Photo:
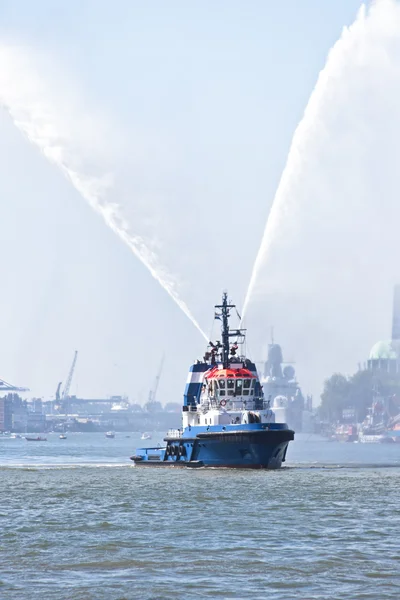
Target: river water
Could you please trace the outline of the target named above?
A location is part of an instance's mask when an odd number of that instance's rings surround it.
[[[399,599],[400,592],[400,445],[351,444],[327,442],[314,436],[299,436],[289,447],[286,466],[278,471],[258,471],[187,469],[146,469],[134,466],[128,459],[135,446],[162,442],[162,434],[154,435],[152,442],[141,442],[136,434],[121,433],[109,440],[102,434],[69,434],[67,441],[50,434],[47,442],[37,443],[0,436],[0,599],[61,600],[98,600],[230,598],[282,600],[301,599]]]

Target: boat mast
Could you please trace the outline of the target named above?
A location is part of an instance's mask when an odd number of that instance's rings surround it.
[[[215,308],[221,310],[221,313],[215,314],[215,318],[221,319],[222,323],[221,329],[222,337],[222,356],[223,368],[227,369],[229,366],[229,351],[230,347],[229,342],[229,337],[233,334],[230,334],[228,321],[230,314],[228,309],[235,308],[235,305],[228,304],[227,292],[223,292],[222,305],[215,305]]]

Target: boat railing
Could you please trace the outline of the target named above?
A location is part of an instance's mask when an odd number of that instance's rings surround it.
[[[220,398],[215,396],[209,396],[205,399],[202,399],[197,408],[200,412],[206,413],[211,409],[218,409],[225,408],[225,410],[235,410],[239,409],[244,410],[270,410],[270,401],[261,396],[262,397],[253,397],[247,398],[232,396],[224,397]]]
[[[167,433],[167,437],[172,438],[180,438],[182,434],[182,430],[180,429],[169,429]]]

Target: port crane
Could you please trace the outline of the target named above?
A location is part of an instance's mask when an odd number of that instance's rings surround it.
[[[29,391],[29,388],[15,386],[5,381],[0,379],[0,391],[11,392],[24,392]]]
[[[63,391],[60,396],[60,393],[62,382],[59,382],[56,393],[56,401],[61,411],[67,413],[67,404],[69,396],[70,389],[75,368],[77,360],[78,352],[79,351],[75,351],[73,360],[68,376],[66,384]]]
[[[156,401],[156,396],[162,371],[164,362],[165,356],[163,355],[161,360],[159,369],[154,382],[152,389],[150,389],[148,399],[148,403],[152,403]]]

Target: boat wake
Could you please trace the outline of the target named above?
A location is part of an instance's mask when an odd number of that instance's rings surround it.
[[[65,463],[61,464],[51,463],[36,464],[18,463],[12,463],[0,466],[0,471],[17,470],[35,471],[50,470],[72,470],[76,469],[115,468],[132,467],[132,465],[126,462],[116,463],[109,463],[103,462],[99,463],[85,462],[80,462],[78,463]]]
[[[309,463],[289,464],[282,467],[282,471],[293,470],[327,470],[350,469],[379,469],[400,468],[400,460],[399,462],[373,463],[361,463],[363,462],[351,463],[334,464],[326,463]]]

